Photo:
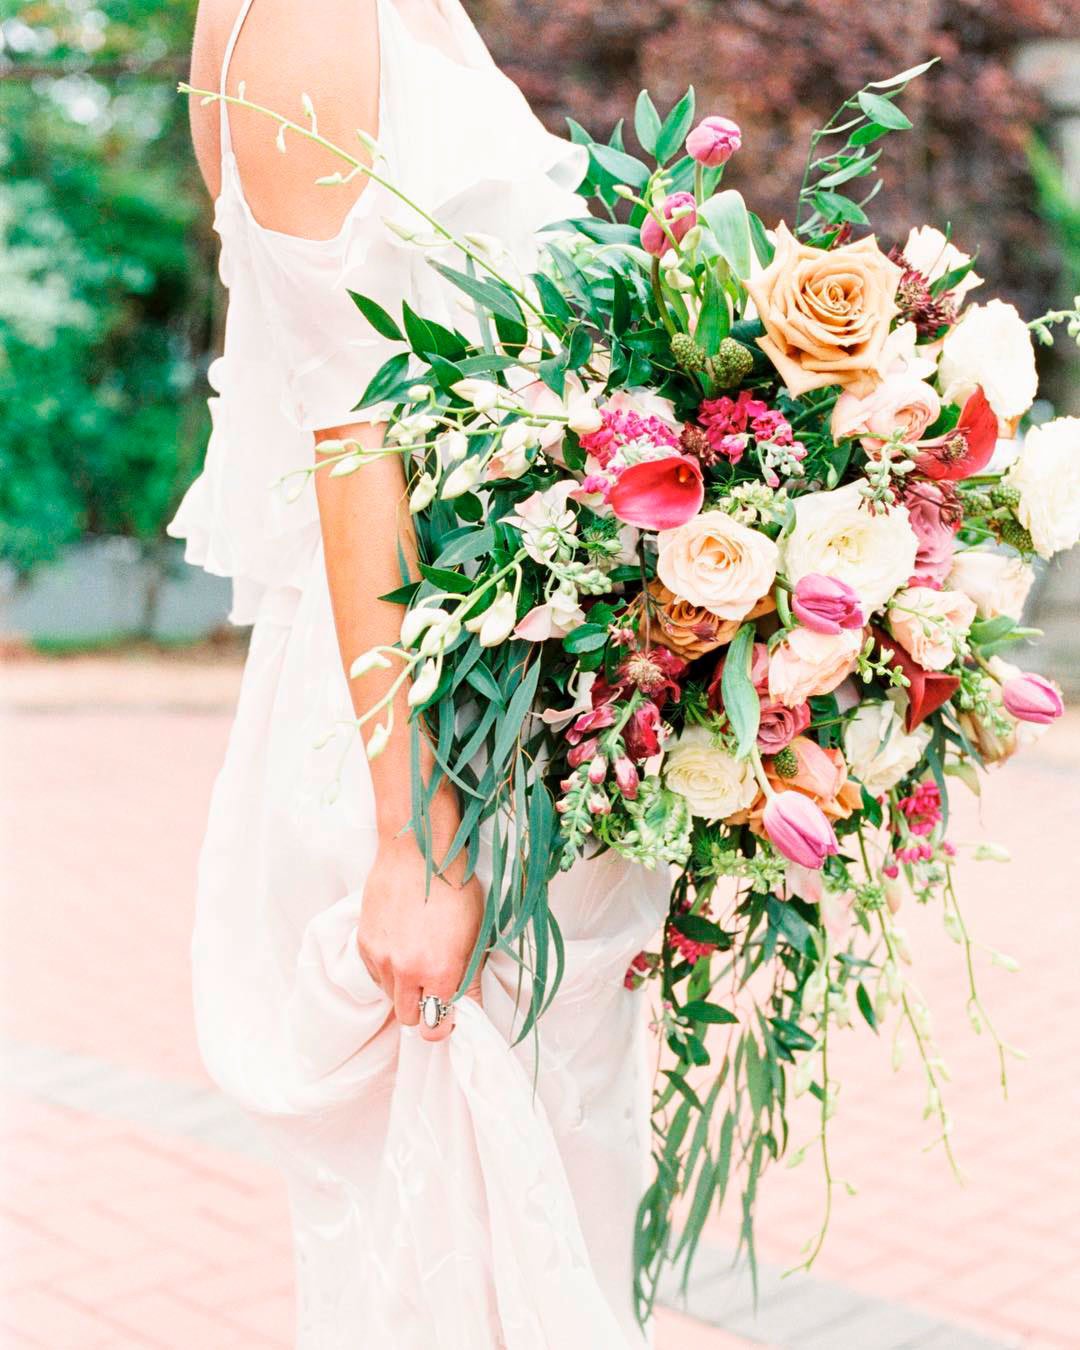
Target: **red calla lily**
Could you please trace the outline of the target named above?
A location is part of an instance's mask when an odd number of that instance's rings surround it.
[[[608,495],[608,503],[617,518],[631,525],[650,530],[662,530],[675,528],[685,523],[699,512],[704,499],[704,484],[700,466],[694,458],[682,455],[673,455],[638,463],[623,470]]]
[[[878,645],[879,654],[883,649],[891,653],[889,660],[890,664],[902,671],[910,682],[906,690],[909,704],[906,719],[906,730],[910,733],[929,716],[945,704],[959,688],[960,682],[958,677],[926,669],[916,663],[897,641],[875,626],[872,631]]]
[[[920,473],[933,480],[958,481],[981,472],[992,458],[999,433],[998,420],[981,387],[977,387],[964,406],[956,427],[945,435],[920,443],[920,453],[916,461]]]

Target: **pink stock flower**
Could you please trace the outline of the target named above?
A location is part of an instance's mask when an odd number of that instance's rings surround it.
[[[835,833],[831,824],[819,806],[802,792],[782,791],[770,796],[763,813],[763,828],[771,843],[789,860],[812,870],[819,870],[828,856],[837,854],[839,850]]]
[[[816,573],[809,573],[800,579],[794,589],[791,605],[793,613],[804,626],[818,633],[837,635],[844,629],[861,629],[866,621],[859,595],[848,584],[839,579]]]
[[[671,239],[681,241],[697,221],[696,205],[693,193],[683,191],[672,194],[665,199],[661,212],[667,224],[666,230],[655,216],[650,214],[642,225],[640,235],[642,248],[655,257],[661,257],[671,246]]]
[[[741,148],[742,141],[740,125],[730,119],[716,114],[703,119],[689,134],[685,143],[686,153],[697,162],[707,167],[717,167],[724,164]]]
[[[1054,721],[1064,713],[1064,703],[1060,691],[1052,682],[1037,674],[1024,673],[1006,680],[1002,687],[1002,700],[1006,710],[1014,717],[1021,721],[1045,725]]]
[[[674,454],[658,459],[646,460],[622,470],[607,495],[607,501],[617,518],[640,528],[657,531],[677,528],[698,514],[704,499],[704,483],[701,470],[697,462],[689,456]]]
[[[939,590],[952,568],[955,536],[962,518],[942,487],[933,482],[912,483],[903,496],[908,512],[908,521],[918,540],[918,548],[914,572],[908,582],[908,586],[928,586]]]

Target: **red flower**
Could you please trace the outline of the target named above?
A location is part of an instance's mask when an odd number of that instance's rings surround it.
[[[980,386],[978,387],[965,404],[955,429],[945,435],[920,443],[916,466],[926,477],[936,480],[958,481],[979,473],[987,466],[993,454],[999,431],[997,418]]]
[[[615,516],[626,523],[645,529],[656,531],[675,528],[683,524],[698,513],[704,500],[704,485],[701,469],[696,459],[680,454],[640,462],[622,470],[609,492],[607,500]]]
[[[903,672],[910,682],[906,691],[909,702],[905,728],[910,733],[929,716],[945,704],[959,688],[960,681],[958,677],[940,672],[930,671],[917,664],[899,644],[875,626],[872,630],[877,642],[879,651],[886,650],[891,651],[890,664]]]
[[[659,709],[654,702],[649,701],[639,706],[630,717],[624,730],[624,737],[627,754],[634,762],[642,762],[659,753],[661,721]]]

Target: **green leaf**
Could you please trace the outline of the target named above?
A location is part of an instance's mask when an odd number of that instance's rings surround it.
[[[681,147],[692,127],[695,113],[695,93],[692,85],[676,104],[665,119],[658,134],[654,156],[661,165],[665,165]]]
[[[891,131],[906,130],[912,128],[912,121],[890,99],[864,90],[857,95],[858,104],[870,121]]]
[[[731,643],[725,660],[721,684],[721,690],[725,710],[737,738],[737,758],[747,758],[754,747],[760,723],[760,700],[750,677],[752,652],[756,628],[751,621],[741,627]]]
[[[935,57],[929,60],[884,80],[871,82],[869,88],[887,89],[906,84],[925,73],[936,64],[940,58]]]
[[[468,594],[473,590],[474,584],[469,578],[459,573],[421,563],[418,568],[424,578],[440,589],[458,594]]]
[[[730,314],[727,297],[717,278],[715,271],[710,268],[706,274],[705,291],[697,324],[694,331],[695,342],[708,353],[715,353],[721,340],[728,334],[730,327]]]
[[[749,218],[745,203],[740,193],[732,188],[710,198],[699,210],[708,224],[716,240],[720,252],[736,277],[744,281],[750,274],[752,261],[752,243]]]
[[[593,348],[593,342],[587,330],[582,325],[574,329],[570,340],[567,358],[567,367],[572,370],[577,370],[584,366],[592,354]]]
[[[495,532],[488,526],[480,530],[466,529],[443,548],[436,561],[436,566],[446,567],[489,555],[495,546]]]
[[[718,1005],[701,1000],[696,1000],[684,1005],[680,1011],[685,1016],[693,1020],[714,1024],[731,1024],[739,1022],[737,1016],[729,1010]]]
[[[383,401],[399,390],[409,365],[410,353],[399,353],[385,362],[372,378],[358,403],[353,410],[359,410]]]
[[[699,914],[681,913],[671,918],[672,925],[679,932],[694,942],[710,944],[724,950],[730,948],[732,939],[719,925]]]
[[[775,248],[768,236],[763,221],[756,213],[750,212],[749,217],[749,224],[752,242],[757,259],[762,266],[766,267],[771,263],[775,253]]]
[[[569,322],[573,317],[573,313],[558,287],[544,273],[533,273],[532,278],[536,285],[545,311],[548,315],[563,322]]]
[[[615,148],[594,143],[590,148],[590,155],[600,169],[618,182],[625,183],[639,191],[644,188],[650,177],[649,168],[635,157]]]
[[[381,602],[402,605],[409,605],[419,588],[420,582],[411,582],[378,597]]]
[[[872,143],[885,135],[889,134],[889,128],[878,125],[874,123],[868,123],[854,130],[849,138],[849,145],[856,147],[861,147]]]
[[[350,290],[349,294],[354,303],[375,330],[383,337],[396,341],[405,341],[404,335],[395,321],[385,309],[373,300]]]
[[[648,91],[644,89],[640,93],[636,103],[634,124],[636,137],[647,154],[654,154],[662,124],[661,120]]]
[[[827,222],[833,223],[846,222],[857,224],[869,224],[869,218],[858,204],[841,194],[827,190],[813,192],[813,204]]]
[[[504,286],[494,281],[470,276],[442,263],[435,262],[431,265],[444,277],[464,292],[485,310],[493,314],[498,314],[519,324],[524,323],[520,308],[513,294]]]
[[[848,181],[874,172],[874,166],[880,157],[880,150],[868,156],[861,156],[856,159],[851,159],[845,164],[818,180],[818,189],[825,189],[839,186]]]
[[[861,980],[856,987],[856,1003],[867,1024],[877,1033],[878,1028],[877,1018],[874,1009],[872,1000]]]
[[[936,297],[953,290],[972,270],[975,264],[974,258],[949,271],[931,283],[930,290],[932,295]]]
[[[497,775],[501,772],[512,747],[520,736],[536,690],[541,666],[540,660],[534,660],[524,675],[509,703],[505,719],[499,727],[492,753],[492,767]]]
[[[466,680],[479,694],[491,701],[501,705],[503,701],[502,693],[494,676],[485,664],[481,661],[472,666],[466,676]]]
[[[769,895],[766,906],[770,925],[782,934],[788,942],[804,955],[811,956],[817,952],[816,932],[798,912],[792,902],[782,902]]]
[[[591,623],[586,623],[573,630],[562,639],[563,648],[569,654],[574,655],[598,650],[607,644],[608,632],[606,625]]]

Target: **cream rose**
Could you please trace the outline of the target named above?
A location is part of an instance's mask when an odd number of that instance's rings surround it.
[[[853,385],[865,391],[873,387],[875,369],[897,308],[895,297],[902,270],[882,253],[873,237],[827,251],[799,243],[783,223],[776,230],[776,249],[772,263],[757,277],[745,283],[767,333],[758,342],[794,396],[829,385]]]
[[[962,592],[973,600],[980,618],[992,619],[1004,614],[1019,621],[1034,581],[1034,570],[1019,558],[981,548],[957,551],[945,583],[947,588]]]
[[[941,231],[932,226],[912,227],[903,249],[903,254],[908,263],[931,282],[935,282],[947,274],[970,262],[972,257],[953,245]],[[951,294],[959,305],[970,290],[983,284],[983,279],[971,270],[964,278],[951,288]]]
[[[922,758],[932,737],[932,730],[924,724],[911,733],[905,732],[903,704],[907,697],[900,691],[893,691],[884,701],[863,703],[846,727],[844,734],[844,750],[850,771],[872,795],[878,795],[891,789],[916,767]]]
[[[888,376],[875,390],[862,397],[847,391],[841,394],[833,410],[831,428],[835,440],[858,435],[867,451],[878,451],[897,431],[905,444],[916,444],[935,420],[941,411],[941,401],[936,391],[925,381],[905,375]]]
[[[837,634],[823,634],[801,626],[793,629],[770,653],[768,679],[770,698],[790,708],[798,707],[811,697],[832,692],[852,671],[863,643],[863,630],[842,630]]]
[[[890,632],[917,664],[928,670],[941,671],[955,663],[957,642],[969,631],[977,613],[974,601],[960,591],[936,590],[920,585],[900,591],[893,599],[887,611]]]
[[[779,554],[776,544],[765,535],[734,520],[723,511],[703,512],[680,527],[658,533],[657,575],[664,586],[677,597],[724,619],[741,620],[771,588],[776,574]]]
[[[1009,470],[1006,481],[1020,491],[1021,500],[1016,512],[1018,519],[1031,534],[1037,552],[1047,560],[1056,553],[1072,547],[1080,540],[1080,417],[1061,417],[1031,429],[1025,437],[1019,454]]]
[[[702,727],[688,727],[666,754],[663,766],[664,781],[669,789],[685,798],[693,814],[709,820],[723,819],[751,806],[759,793],[752,763],[749,759],[737,760],[715,745],[711,733]]]
[[[1037,377],[1033,344],[1029,330],[1014,306],[995,299],[984,305],[972,305],[944,340],[939,366],[939,382],[945,402],[963,404],[977,386],[981,386],[992,409],[1002,423],[1012,425],[1030,408],[1037,391]]]
[[[868,508],[856,482],[830,492],[809,493],[798,498],[795,505],[795,524],[791,534],[781,541],[782,568],[792,585],[808,574],[819,573],[845,582],[857,592],[868,614],[880,609],[913,573],[919,542],[908,520],[908,511],[901,505],[874,514]]]

